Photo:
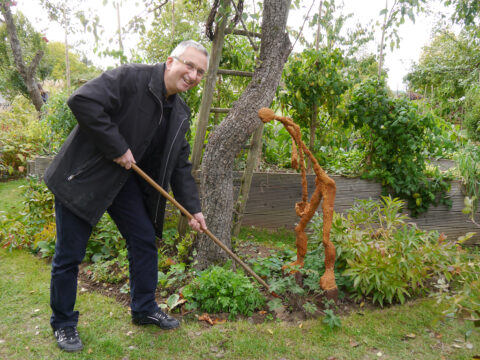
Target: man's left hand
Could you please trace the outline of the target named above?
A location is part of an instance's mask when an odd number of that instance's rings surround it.
[[[203,233],[203,230],[207,229],[207,228],[203,214],[200,211],[199,213],[193,214],[193,219],[190,219],[188,222],[189,226],[195,231]]]

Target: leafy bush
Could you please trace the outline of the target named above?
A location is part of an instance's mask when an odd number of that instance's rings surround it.
[[[455,242],[445,240],[444,236],[435,231],[428,232],[420,230],[413,223],[407,223],[408,217],[401,213],[404,201],[382,196],[382,202],[362,200],[356,202],[352,208],[343,215],[335,214],[332,225],[331,239],[336,248],[337,255],[336,266],[340,269],[344,269],[342,274],[350,279],[353,285],[349,290],[358,298],[371,297],[374,303],[382,305],[397,302],[403,303],[406,298],[432,291],[432,282],[441,277],[449,281],[454,280],[457,268],[462,268],[462,251]],[[321,241],[322,237],[323,219],[317,214],[312,220],[314,234]]]
[[[2,227],[0,231],[0,244],[5,247],[12,248],[28,248],[34,252],[41,251],[43,256],[49,257],[53,255],[56,240],[55,231],[54,195],[49,191],[44,182],[34,177],[31,177],[28,184],[24,189],[24,208],[22,212],[14,217],[7,218],[5,215],[2,220]],[[108,214],[105,214],[93,230],[89,242],[88,240],[85,260],[90,260],[94,262],[101,260],[109,260],[117,257],[121,249],[125,249],[125,241]]]
[[[26,173],[26,161],[31,158],[39,154],[44,152],[44,148],[45,140],[48,129],[43,123],[38,121],[38,114],[33,106],[23,96],[18,96],[13,102],[10,111],[0,111],[0,178],[10,178],[22,176]]]
[[[473,86],[467,93],[465,99],[465,116],[463,124],[467,132],[469,138],[476,141],[480,141],[480,86]]]
[[[435,287],[440,291],[431,295],[436,298],[438,303],[448,304],[444,314],[450,317],[458,316],[464,319],[474,321],[477,327],[480,327],[480,258],[479,254],[470,254],[469,259],[460,266],[452,270],[457,274],[455,282],[449,282],[444,278],[439,278]]]
[[[480,197],[480,150],[476,144],[468,143],[456,154],[456,163],[462,179],[466,194],[465,203],[466,207],[463,212],[471,215],[471,220],[475,222],[474,216],[477,210],[478,200]]]
[[[42,121],[47,125],[50,130],[47,140],[49,147],[49,152],[54,153],[58,150],[74,127],[76,126],[77,122],[73,114],[67,104],[67,100],[70,95],[69,91],[63,91],[51,96],[46,104],[43,108],[44,114]]]
[[[230,270],[231,262],[227,262],[225,266],[212,266],[203,271],[188,285],[183,289],[182,293],[185,299],[189,300],[189,307],[196,308],[209,312],[229,312],[232,319],[239,314],[250,316],[254,310],[262,307],[265,303],[265,299],[254,284],[243,273]]]
[[[99,261],[94,263],[86,268],[86,272],[92,280],[97,281],[116,284],[126,280],[128,277],[128,267],[127,250],[125,249],[121,249],[116,258],[105,261]]]
[[[366,177],[378,179],[382,184],[385,196],[390,190],[396,196],[408,201],[408,206],[413,217],[428,210],[430,205],[441,203],[449,205],[450,201],[447,196],[450,185],[446,178],[438,171],[432,180],[428,178],[426,172],[426,165],[428,156],[444,146],[442,137],[434,135],[439,133],[434,117],[430,114],[422,114],[418,112],[417,106],[404,97],[396,99],[389,97],[384,83],[372,78],[359,85],[352,93],[351,98],[346,106],[345,121],[360,130],[368,156],[366,160]]]

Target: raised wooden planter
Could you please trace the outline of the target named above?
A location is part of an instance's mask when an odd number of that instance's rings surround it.
[[[295,203],[301,200],[301,175],[294,173],[254,173],[242,225],[247,226],[254,226],[266,228],[294,228],[298,218],[295,213]],[[421,215],[417,218],[412,218],[411,221],[417,224],[419,228],[427,230],[436,230],[446,235],[450,239],[455,239],[469,232],[478,232],[468,243],[480,245],[480,229],[476,227],[462,211],[464,207],[464,195],[459,181],[454,181],[449,194],[453,203],[450,209],[446,206],[431,207],[427,213]],[[332,176],[337,186],[337,192],[335,204],[335,211],[341,213],[350,208],[356,199],[368,199],[379,200],[381,193],[381,185],[373,181],[364,180],[357,178],[348,178],[341,176]],[[49,157],[39,157],[28,163],[27,170],[29,175],[34,175],[41,177],[51,161]],[[314,175],[307,175],[310,195],[314,188]],[[235,189],[240,184],[241,173],[235,173]],[[477,214],[477,218],[480,218],[480,209]]]
[[[247,226],[255,226],[267,228],[277,228],[282,227],[293,228],[298,220],[294,207],[296,202],[301,200],[301,174],[289,173],[282,174],[276,173],[255,173],[252,182],[242,225]],[[453,181],[449,195],[452,201],[451,209],[444,205],[430,208],[428,212],[410,220],[419,226],[419,228],[427,230],[437,230],[444,233],[450,239],[455,239],[469,232],[478,232],[468,243],[473,244],[480,244],[480,228],[476,227],[462,211],[464,207],[464,195],[459,181]],[[337,187],[337,192],[335,204],[335,212],[342,213],[350,208],[356,199],[380,199],[381,191],[381,185],[373,181],[364,180],[357,178],[348,178],[340,176],[330,176],[335,180]],[[310,196],[314,188],[314,175],[308,175],[308,179]]]

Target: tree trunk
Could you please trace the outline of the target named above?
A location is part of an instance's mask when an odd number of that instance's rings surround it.
[[[0,10],[5,20],[8,35],[16,67],[22,78],[27,88],[31,100],[37,111],[40,112],[43,105],[43,101],[35,79],[36,70],[40,61],[43,56],[43,51],[39,50],[28,67],[24,61],[21,46],[18,37],[12,14],[9,5],[2,1],[0,4]]]
[[[383,26],[382,27],[381,40],[379,52],[378,71],[378,79],[380,79],[383,65],[384,51],[384,42],[387,25],[387,18],[388,4],[388,0],[386,0],[385,11]]]
[[[233,166],[235,158],[249,137],[261,123],[257,113],[260,108],[270,106],[279,83],[284,65],[291,50],[291,44],[285,29],[291,0],[265,0],[262,24],[262,39],[258,65],[251,81],[224,121],[217,127],[210,137],[203,157],[201,178],[202,200],[202,207],[210,230],[227,246],[231,248],[231,231],[234,200],[233,195]],[[222,262],[227,259],[227,255],[204,235],[199,235],[196,242],[197,256],[197,269],[203,269],[212,263]]]

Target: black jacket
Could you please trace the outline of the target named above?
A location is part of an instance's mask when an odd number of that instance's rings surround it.
[[[163,81],[165,64],[149,65],[132,64],[123,66],[106,72],[82,86],[68,99],[68,104],[76,118],[78,123],[63,145],[44,176],[47,186],[62,203],[78,216],[95,225],[110,205],[128,178],[130,172],[112,161],[121,156],[130,148],[137,162],[141,159],[163,117],[162,98],[164,91]],[[201,211],[197,188],[191,173],[191,165],[188,160],[190,149],[184,135],[189,127],[190,109],[179,96],[175,95],[174,103],[169,122],[164,150],[159,164],[150,164],[145,171],[167,190],[170,184],[175,197],[189,212],[196,213]],[[166,200],[149,185],[141,182],[149,212],[157,231],[157,235],[161,237]]]

